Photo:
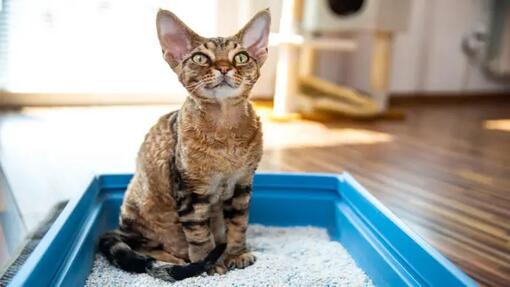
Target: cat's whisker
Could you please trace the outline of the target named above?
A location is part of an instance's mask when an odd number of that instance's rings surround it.
[[[186,85],[185,86],[186,89],[190,88],[194,88],[195,86],[200,85],[202,81],[197,81],[199,82],[193,82],[192,84]]]
[[[197,89],[202,87],[205,86],[206,83],[202,82],[200,82],[200,85],[196,85],[190,92],[191,93],[195,92]]]

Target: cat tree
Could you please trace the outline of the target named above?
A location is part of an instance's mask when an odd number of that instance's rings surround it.
[[[321,0],[283,0],[277,45],[279,53],[277,68],[273,115],[277,118],[285,118],[294,113],[305,113],[320,110],[326,110],[357,117],[372,117],[384,112],[387,104],[391,54],[394,32],[405,29],[409,7],[408,0],[392,0],[350,1],[359,6],[352,14],[340,16],[331,11],[333,5],[343,1]],[[339,85],[319,78],[313,74],[317,51],[329,50],[347,52],[354,52],[358,47],[358,43],[351,39],[313,37],[313,32],[330,31],[361,31],[369,31],[374,40],[371,53],[370,82],[369,90],[365,93],[346,86]]]

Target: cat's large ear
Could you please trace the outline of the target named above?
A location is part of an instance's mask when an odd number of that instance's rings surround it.
[[[259,12],[240,30],[236,36],[241,42],[244,48],[246,48],[251,57],[255,58],[258,64],[262,65],[267,57],[267,49],[270,30],[271,16],[268,8]]]
[[[165,60],[169,63],[172,68],[176,67],[193,48],[199,45],[203,38],[194,32],[181,21],[176,15],[169,11],[160,9],[158,13],[156,22],[159,41],[162,49]]]

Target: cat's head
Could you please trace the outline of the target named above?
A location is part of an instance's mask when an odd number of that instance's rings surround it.
[[[269,10],[264,10],[258,13],[235,35],[230,37],[204,38],[195,33],[171,12],[164,10],[160,10],[157,16],[157,28],[159,40],[161,45],[164,59],[177,74],[181,82],[191,95],[199,99],[219,101],[226,98],[247,97],[249,92],[259,77],[259,70],[266,58],[270,24],[270,15]]]

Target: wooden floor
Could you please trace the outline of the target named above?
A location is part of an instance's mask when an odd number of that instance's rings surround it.
[[[282,123],[269,121],[265,115],[265,110],[259,110],[265,123],[265,152],[259,170],[264,171],[350,172],[372,193],[415,231],[458,265],[483,286],[510,286],[510,98],[507,100],[458,103],[400,104],[397,108],[406,114],[405,120],[354,121],[342,120],[319,122],[302,120]],[[71,197],[83,190],[91,175],[98,172],[132,172],[137,147],[147,129],[168,107],[110,109],[104,108],[50,110],[28,110],[0,116],[0,158],[19,206],[30,228],[52,203],[62,198]],[[46,208],[40,209],[41,202],[47,201]]]
[[[510,286],[510,98],[497,103],[481,102],[417,105],[405,105],[398,108],[406,113],[406,121],[391,121],[359,122],[347,121],[327,123],[329,130],[344,129],[367,131],[369,137],[374,132],[391,136],[391,140],[371,143],[335,144],[328,146],[293,148],[278,150],[267,150],[260,169],[319,172],[335,172],[346,170],[352,174],[372,193],[421,236],[442,252],[482,285],[491,286]],[[507,121],[488,121],[498,119]]]

